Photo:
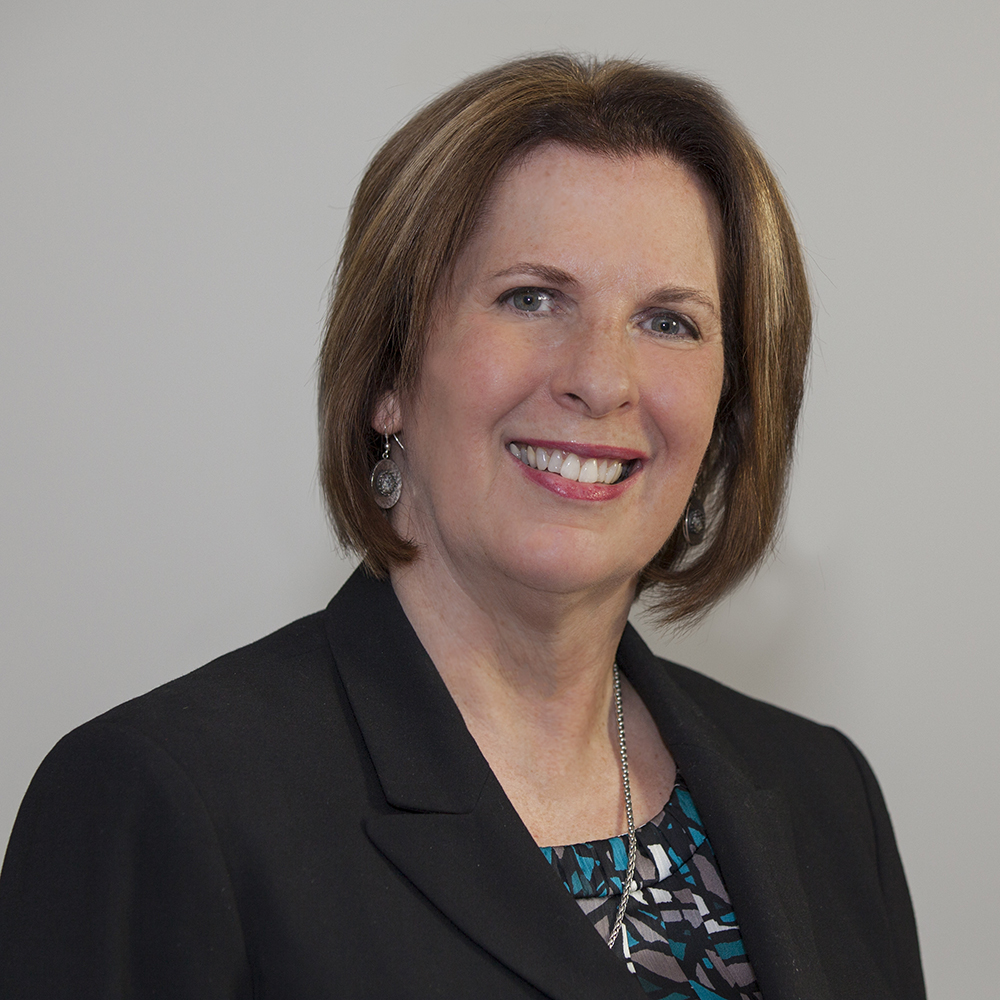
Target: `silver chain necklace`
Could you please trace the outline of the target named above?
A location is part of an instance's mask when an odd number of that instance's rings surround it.
[[[628,900],[632,887],[635,868],[637,844],[632,805],[622,702],[620,677],[617,662],[613,667],[613,686],[617,720],[619,746],[629,839],[628,856],[628,865],[626,877],[622,884],[621,900],[608,943],[609,947],[613,947],[621,930]]]

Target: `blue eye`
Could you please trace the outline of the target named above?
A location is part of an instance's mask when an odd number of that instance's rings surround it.
[[[676,336],[680,334],[682,330],[682,325],[677,319],[666,317],[659,317],[652,323],[653,331],[661,335],[672,336]]]
[[[688,339],[697,340],[699,336],[697,329],[688,321],[670,313],[660,313],[652,317],[643,324],[653,335],[666,339]]]
[[[550,293],[538,288],[518,288],[506,294],[505,298],[517,311],[533,313],[547,310],[552,305],[552,297]]]

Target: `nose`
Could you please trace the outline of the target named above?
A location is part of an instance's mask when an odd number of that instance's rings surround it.
[[[586,331],[579,331],[562,345],[561,355],[552,383],[552,390],[559,404],[589,417],[599,418],[635,404],[638,400],[637,361],[632,341],[624,329],[616,329],[618,324],[605,323]]]

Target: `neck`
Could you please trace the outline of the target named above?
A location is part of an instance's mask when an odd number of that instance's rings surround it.
[[[513,805],[537,843],[544,846],[577,843],[622,834],[627,830],[611,670],[634,593],[633,581],[595,591],[569,595],[503,585],[486,588],[476,576],[471,587],[448,563],[434,559],[433,550],[424,549],[417,561],[392,571],[392,582],[400,603],[458,706],[469,729]],[[640,825],[658,812],[673,788],[674,763],[643,703],[623,677],[622,688],[636,822]]]
[[[631,581],[581,594],[555,594],[503,581],[465,581],[457,572],[423,554],[415,562],[392,571],[392,582],[403,609],[464,714],[487,726],[492,719],[510,731],[506,714],[515,719],[544,721],[548,732],[554,725],[563,741],[576,730],[604,729],[611,690],[611,670],[635,589]]]
[[[511,587],[473,588],[423,551],[417,561],[392,572],[393,587],[407,616],[457,704],[470,731],[520,816],[540,845],[566,843],[623,832],[625,822],[612,677],[618,641],[625,626],[634,588],[631,583],[601,593],[565,595]]]

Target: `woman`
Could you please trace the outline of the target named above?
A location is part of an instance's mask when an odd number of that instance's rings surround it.
[[[753,142],[711,87],[640,64],[546,57],[515,62],[466,81],[433,102],[390,139],[365,174],[352,210],[321,360],[322,477],[338,535],[365,563],[325,610],[97,719],[64,739],[40,768],[18,817],[0,885],[2,995],[42,997],[404,997],[919,998],[923,992],[913,915],[887,815],[871,770],[845,737],[653,657],[626,620],[637,594],[646,592],[666,623],[691,622],[761,561],[781,510],[809,338],[809,304],[799,249],[777,185]]]

